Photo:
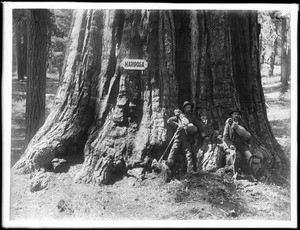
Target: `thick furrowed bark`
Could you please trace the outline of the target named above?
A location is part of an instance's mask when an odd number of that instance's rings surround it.
[[[103,41],[107,49],[105,53],[109,56],[103,57],[102,71],[100,77],[99,87],[98,116],[85,147],[85,159],[82,169],[76,176],[75,181],[92,182],[97,184],[110,183],[123,174],[127,168],[133,167],[136,163],[144,161],[153,151],[157,146],[164,146],[167,138],[166,119],[165,115],[168,108],[163,99],[166,98],[174,102],[173,96],[176,92],[176,85],[170,83],[174,77],[174,72],[172,68],[174,64],[174,44],[172,40],[172,24],[167,12],[132,11],[122,12],[107,12],[106,36]],[[144,59],[148,61],[148,67],[145,71],[127,70],[122,69],[120,65],[123,58]],[[162,27],[167,27],[165,32],[160,34]],[[161,41],[163,45],[159,46],[157,41]],[[115,63],[115,68],[108,66]],[[107,59],[111,62],[106,63]],[[123,26],[121,22],[123,17]],[[156,153],[156,157],[160,156]]]
[[[209,135],[214,129],[222,132],[225,122],[228,117],[227,110],[235,106],[240,107],[244,112],[243,117],[247,124],[252,136],[251,152],[255,155],[262,159],[263,168],[270,172],[277,168],[279,173],[288,173],[288,160],[276,140],[272,132],[267,116],[265,105],[265,101],[262,89],[259,65],[258,43],[259,35],[257,29],[257,22],[253,16],[253,12],[235,13],[231,12],[223,13],[211,11],[203,12],[191,12],[190,20],[192,37],[191,42],[191,51],[188,45],[179,50],[178,53],[187,52],[192,54],[193,63],[199,63],[191,65],[191,97],[195,99],[198,111],[195,112],[203,119],[207,121],[206,131]],[[176,66],[184,64],[177,61]],[[242,29],[243,33],[239,33]]]
[[[213,130],[221,130],[227,117],[224,115],[228,109],[233,106],[236,102],[235,86],[232,71],[231,57],[230,54],[231,48],[230,44],[228,26],[225,14],[220,14],[220,12],[208,11],[200,11],[196,12],[191,12],[190,19],[191,46],[190,50],[184,47],[178,53],[185,52],[191,55],[192,63],[190,72],[191,80],[190,84],[192,101],[195,101],[196,107],[196,115],[206,123],[203,128],[205,133],[209,135],[213,133]],[[176,63],[177,65],[181,65],[181,63]]]
[[[184,11],[108,10],[86,10],[77,12],[68,53],[64,68],[61,85],[57,95],[56,106],[44,125],[30,143],[23,157],[15,166],[16,171],[30,171],[45,167],[54,157],[80,154],[84,153],[83,166],[76,176],[74,181],[87,183],[104,184],[111,183],[124,174],[126,170],[146,162],[148,158],[159,158],[172,136],[166,122],[177,105],[181,105],[183,101],[190,100],[196,103],[196,114],[206,122],[203,131],[212,135],[214,130],[222,131],[227,116],[226,111],[236,105],[246,112],[242,116],[249,125],[253,139],[252,152],[262,157],[267,165],[270,161],[273,169],[274,162],[283,162],[284,154],[277,149],[278,145],[273,135],[267,118],[259,71],[256,23],[253,17],[242,15],[233,15],[229,12],[200,11],[196,12]],[[127,70],[121,67],[121,62],[125,59],[145,59],[148,63],[148,68],[144,70]],[[215,143],[212,137],[210,145]]]
[[[47,47],[48,36],[47,35],[47,21],[48,19],[47,10],[29,10],[27,15],[28,27],[27,25],[28,42],[28,51],[27,57],[28,61],[26,88],[27,86],[26,95],[26,130],[25,135],[26,143],[28,143],[33,136],[44,123],[45,119],[45,102],[46,80],[46,69]]]
[[[261,158],[264,168],[268,170],[275,169],[280,173],[288,173],[289,163],[287,158],[280,147],[273,134],[267,116],[264,95],[263,95],[259,65],[259,61],[258,44],[259,36],[257,28],[257,20],[253,16],[254,12],[248,12],[243,18],[238,15],[231,14],[232,18],[228,21],[231,23],[232,32],[233,48],[233,54],[238,54],[239,51],[241,55],[235,55],[233,62],[234,69],[239,69],[241,71],[238,75],[242,77],[236,79],[238,85],[244,84],[244,87],[237,87],[238,91],[240,102],[244,107],[243,110],[246,112],[244,116],[248,123],[253,137],[252,140],[252,152]],[[249,30],[245,30],[245,33],[241,34],[236,31],[242,24],[246,24],[249,25]],[[248,79],[252,79],[252,81],[247,80],[246,82],[242,83],[244,76]],[[243,51],[242,47],[248,47],[248,50]],[[249,66],[247,68],[241,68],[241,66]],[[241,47],[237,47],[238,44],[241,44]],[[246,57],[242,57],[241,54]]]
[[[13,168],[17,173],[28,173],[41,168],[47,168],[54,157],[61,157],[79,151],[84,142],[88,128],[93,119],[96,93],[95,83],[97,83],[97,72],[100,72],[100,63],[96,61],[100,54],[99,45],[90,42],[98,36],[92,18],[94,16],[92,12],[82,11],[78,11],[75,18],[74,26],[71,37],[72,42],[69,47],[69,55],[65,67],[65,71],[62,84],[58,91],[56,98],[56,104],[45,123],[32,139],[20,160],[16,164]],[[77,48],[78,44],[82,44]]]
[[[116,11],[105,11],[104,16],[103,47],[102,51],[100,80],[98,86],[98,93],[96,109],[96,118],[94,124],[93,124],[89,133],[89,137],[85,146],[85,160],[82,168],[76,176],[75,181],[79,181],[80,180],[87,183],[93,180],[94,182],[101,181],[106,181],[109,176],[109,169],[111,166],[116,152],[120,150],[118,149],[111,131],[117,127],[112,119],[114,113],[114,100],[110,98],[113,93],[116,93],[114,88],[118,87],[117,83],[120,76],[115,69],[120,68],[116,66],[115,47],[115,34],[116,25],[115,23]]]

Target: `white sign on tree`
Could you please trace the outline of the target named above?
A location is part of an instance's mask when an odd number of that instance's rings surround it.
[[[146,60],[142,59],[124,59],[121,64],[121,65],[124,69],[133,70],[145,70],[148,66],[148,62]]]

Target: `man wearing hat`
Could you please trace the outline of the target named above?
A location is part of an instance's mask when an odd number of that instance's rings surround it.
[[[230,151],[231,150],[235,150],[236,152],[236,159],[241,159],[239,158],[244,157],[246,159],[249,172],[249,179],[252,181],[258,181],[254,178],[253,173],[251,168],[252,164],[252,161],[253,157],[249,149],[251,135],[245,128],[245,124],[242,122],[241,117],[241,112],[239,109],[235,108],[229,112],[230,118],[227,119],[225,125],[223,135],[223,144],[226,152]],[[236,161],[235,160],[235,164],[233,167],[237,166],[236,165]],[[235,176],[233,177],[237,177],[237,172]]]
[[[167,161],[165,163],[168,169],[174,165],[175,160],[179,147],[182,146],[186,156],[187,166],[187,171],[188,175],[197,174],[193,169],[192,152],[192,146],[194,143],[194,139],[197,133],[200,133],[201,125],[200,121],[193,115],[193,106],[194,108],[193,102],[185,101],[182,107],[182,111],[178,109],[174,110],[175,116],[169,118],[167,123],[177,129],[174,135],[174,141],[171,148]]]

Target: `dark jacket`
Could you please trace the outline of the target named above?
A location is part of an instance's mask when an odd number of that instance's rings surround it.
[[[232,120],[231,118],[227,119],[227,120],[225,124],[223,135],[223,142],[225,149],[229,147],[231,146],[229,145],[235,145],[236,138],[239,138],[240,142],[245,145],[248,146],[250,143],[251,134],[245,129],[245,126],[240,120],[238,124],[239,126],[238,130],[234,130],[232,127]]]

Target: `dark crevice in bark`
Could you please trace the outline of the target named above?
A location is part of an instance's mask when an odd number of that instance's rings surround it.
[[[117,103],[118,97],[115,96],[118,95],[119,95],[120,76],[120,73],[117,69],[114,77],[116,78],[111,89],[111,91],[108,100],[108,104],[112,105],[109,107],[113,108]],[[125,126],[124,122],[119,122],[113,121],[119,126]],[[105,113],[107,114],[104,114],[104,118],[105,117],[109,114]],[[126,122],[126,119],[122,119],[122,120]],[[109,112],[110,109],[106,111]]]
[[[204,33],[205,33],[207,37],[206,44],[206,48],[205,52],[206,54],[206,65],[205,70],[207,81],[207,92],[208,90],[207,96],[208,96],[207,100],[209,103],[207,110],[208,108],[209,114],[208,112],[209,122],[213,125],[217,124],[216,123],[213,112],[214,104],[214,82],[212,70],[211,48],[211,37],[207,23],[206,12],[203,13],[204,19]]]
[[[185,10],[181,11],[173,11],[174,15],[176,44],[175,47],[175,70],[176,76],[178,80],[178,96],[179,94],[178,103],[181,106],[185,100],[191,100],[191,93],[190,70],[191,69],[190,62],[190,40],[191,42],[189,12]]]
[[[124,26],[125,14],[124,10],[117,10],[116,21],[116,28],[117,28],[115,32],[116,41],[116,45],[119,46],[122,40],[123,30]]]
[[[253,24],[254,22],[252,21],[253,15],[255,15],[254,11],[250,11],[246,18],[247,18],[249,31],[249,35],[252,35],[252,37],[254,33],[253,30]],[[253,39],[249,39],[249,47],[250,51],[254,50],[253,49]],[[249,52],[249,56],[250,60],[252,60],[251,53],[251,52]],[[256,18],[258,17],[256,14]],[[256,26],[255,28],[257,28]]]
[[[173,41],[176,41],[175,28],[174,19],[173,15],[171,11],[168,11],[168,19],[170,23],[171,28],[170,35],[170,39],[172,43],[172,55],[171,59],[174,60],[175,60],[175,51],[174,53],[175,48],[175,44],[173,44]]]
[[[165,31],[165,22],[166,24],[165,16],[165,12],[163,11],[159,11],[158,16],[158,28],[155,27],[157,26],[153,23],[151,26],[154,30],[156,34],[150,34],[152,35],[150,39],[149,40],[155,39],[155,35],[156,35],[158,39],[157,46],[157,52],[151,52],[149,49],[151,57],[154,54],[158,54],[157,59],[156,58],[153,60],[157,60],[161,59],[161,61],[156,65],[160,67],[157,69],[158,75],[162,75],[166,77],[160,77],[159,79],[159,83],[161,92],[163,92],[163,90],[166,84],[168,77],[165,72],[165,68],[164,67],[167,61],[166,58],[165,47],[165,43],[167,31]],[[153,48],[154,44],[151,41],[148,46],[149,48]],[[155,64],[150,63],[152,64],[149,67],[155,70]],[[163,100],[164,98],[164,94],[161,99]]]
[[[200,77],[201,67],[201,50],[204,42],[203,35],[202,33],[201,35],[202,29],[202,18],[200,13],[198,11],[196,17],[196,18],[198,26],[198,32],[199,34],[197,38],[198,38],[197,44],[198,48],[197,52],[198,52],[197,68],[196,89],[196,95],[195,93],[196,99],[196,107],[197,105],[198,109],[201,109],[201,104],[200,100],[201,98],[200,87],[201,79],[200,81],[201,75]]]
[[[134,124],[136,124],[134,125],[140,124],[142,118],[143,108],[142,92],[143,84],[141,78],[141,74],[136,72],[131,71],[131,74],[128,70],[128,75],[130,76],[130,80],[133,86],[133,90],[132,95],[130,92],[129,99],[129,114],[131,126]]]

